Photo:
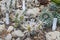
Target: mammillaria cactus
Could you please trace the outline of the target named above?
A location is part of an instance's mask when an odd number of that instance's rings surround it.
[[[41,16],[39,17],[41,21],[43,21],[45,26],[50,27],[51,27],[52,23],[53,17],[52,13],[48,12],[43,12],[39,15]]]
[[[56,5],[55,3],[51,3],[49,7],[50,9],[50,10],[55,18],[58,18],[58,24],[60,24],[60,6]]]
[[[55,16],[58,18],[58,24],[60,24],[60,14],[58,13],[57,12]]]
[[[56,11],[57,9],[57,5],[56,7],[55,3],[50,3],[49,6],[49,10],[52,11]]]

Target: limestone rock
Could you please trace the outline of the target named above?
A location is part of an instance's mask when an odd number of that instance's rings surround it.
[[[11,40],[12,39],[12,35],[10,34],[8,34],[5,38],[5,40]]]
[[[56,31],[52,32],[50,32],[46,34],[46,39],[49,40],[60,40],[60,32]]]
[[[13,32],[12,31],[12,36],[15,37],[17,36],[20,37],[24,36],[23,32],[19,31],[21,30],[17,30]]]
[[[7,32],[11,32],[14,28],[13,26],[9,26]]]
[[[20,40],[20,38],[15,39],[18,40]]]
[[[2,38],[0,38],[0,40],[2,40]]]
[[[5,25],[3,24],[4,25],[0,25],[0,33],[5,29]]]
[[[25,14],[31,15],[29,14],[33,14],[33,16],[37,16],[35,15],[39,14],[40,9],[38,8],[34,8],[32,9],[28,9],[27,13]]]

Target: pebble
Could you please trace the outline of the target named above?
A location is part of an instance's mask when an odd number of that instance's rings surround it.
[[[11,40],[12,39],[12,35],[10,34],[8,34],[5,38],[5,40]]]
[[[33,16],[37,16],[35,15],[39,14],[40,9],[38,8],[34,8],[32,9],[28,9],[27,13],[25,14],[31,15],[29,14],[33,14]]]
[[[13,26],[9,26],[7,32],[11,32],[14,28]]]
[[[13,32],[12,31],[12,36],[15,37],[23,37],[24,36],[23,32],[19,31],[21,30],[17,30]]]
[[[15,39],[18,40],[20,40],[20,38]]]
[[[0,33],[3,32],[4,28],[5,30],[5,25],[3,24],[4,25],[0,25]]]
[[[53,31],[55,32],[50,32],[46,34],[46,40],[55,40],[53,39],[57,40],[60,40],[60,32],[58,31]]]
[[[0,38],[0,40],[2,40],[2,38]]]

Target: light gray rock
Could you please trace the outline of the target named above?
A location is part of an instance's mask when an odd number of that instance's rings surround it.
[[[52,32],[50,32],[46,34],[46,40],[60,40],[60,32],[56,31]]]
[[[3,40],[1,37],[0,40]]]
[[[3,32],[4,28],[5,30],[5,25],[3,24],[4,25],[0,25],[0,33]]]
[[[13,26],[9,26],[7,32],[11,32],[14,28]]]
[[[5,40],[11,40],[12,39],[12,35],[11,34],[7,34],[7,37],[6,35]]]
[[[32,9],[28,9],[26,14],[28,15],[33,14],[33,18],[34,17],[39,14],[40,9],[38,8],[34,8]]]
[[[18,40],[20,40],[20,38],[15,39]]]
[[[19,36],[17,37],[23,37],[24,35],[24,33],[19,30],[15,30],[17,31],[12,32],[12,36],[15,37]]]

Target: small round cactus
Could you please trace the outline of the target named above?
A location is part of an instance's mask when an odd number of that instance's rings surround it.
[[[39,15],[41,16],[39,17],[41,21],[43,21],[45,27],[51,27],[53,19],[53,17],[52,13],[48,12],[43,12]]]

